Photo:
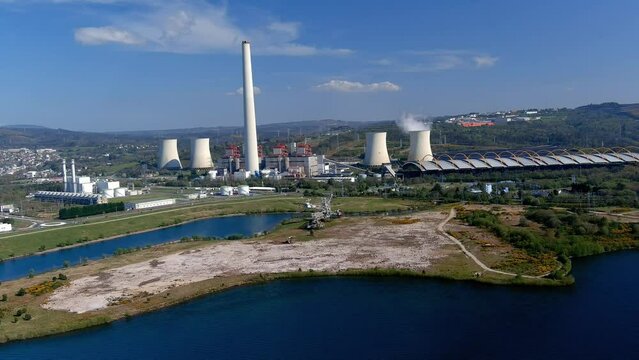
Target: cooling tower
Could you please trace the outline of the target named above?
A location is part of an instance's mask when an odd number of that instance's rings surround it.
[[[390,162],[386,144],[386,132],[370,132],[366,134],[366,150],[365,154],[364,165],[373,166],[379,166]]]
[[[408,161],[413,161],[420,162],[429,161],[433,160],[433,154],[431,149],[430,140],[430,130],[422,130],[420,131],[410,131],[410,149],[408,159]]]
[[[254,174],[259,171],[259,165],[256,124],[254,97],[254,93],[251,58],[250,44],[247,40],[242,42],[243,62],[243,78],[244,110],[245,120],[244,153],[246,170]]]
[[[158,169],[166,169],[177,170],[182,169],[182,165],[179,158],[177,144],[177,139],[163,139],[160,146],[158,158]]]
[[[191,158],[190,169],[209,169],[213,167],[213,165],[209,145],[209,138],[199,138],[191,140]]]

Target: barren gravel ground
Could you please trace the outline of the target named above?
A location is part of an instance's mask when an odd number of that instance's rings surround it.
[[[428,212],[413,215],[421,221],[411,224],[394,225],[380,218],[369,218],[347,228],[340,226],[324,230],[329,237],[319,240],[301,241],[284,245],[283,240],[270,242],[255,240],[237,241],[214,244],[195,250],[168,255],[152,260],[111,269],[95,275],[73,280],[69,285],[55,291],[44,305],[45,308],[80,313],[101,309],[131,297],[145,293],[154,294],[165,291],[173,287],[217,277],[244,274],[293,272],[299,269],[307,270],[335,272],[340,270],[373,268],[422,270],[430,266],[432,260],[447,255],[442,246],[452,242],[436,232],[437,225],[447,217],[443,214]]]

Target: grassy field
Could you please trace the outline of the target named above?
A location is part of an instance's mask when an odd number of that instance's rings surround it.
[[[18,234],[8,235],[0,237],[0,259],[30,254],[40,251],[74,245],[96,240],[183,223],[192,220],[224,215],[246,213],[285,212],[301,212],[307,198],[291,195],[275,195],[247,198],[230,198],[209,200],[190,206],[166,209],[158,209],[139,213],[112,215],[108,218],[94,217],[87,223],[47,229]],[[335,200],[334,208],[339,208],[346,212],[369,212],[410,210],[419,206],[419,202],[397,199],[363,198],[346,198]]]

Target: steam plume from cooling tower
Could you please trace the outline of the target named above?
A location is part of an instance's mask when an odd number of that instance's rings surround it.
[[[413,131],[421,131],[425,130],[430,131],[431,129],[431,122],[427,120],[424,116],[407,113],[403,113],[400,119],[396,120],[396,125],[402,129],[406,133]]]

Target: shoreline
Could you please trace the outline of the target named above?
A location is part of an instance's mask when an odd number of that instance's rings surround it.
[[[327,277],[406,277],[447,281],[472,281],[486,285],[519,286],[570,286],[574,279],[568,277],[562,281],[547,279],[532,279],[496,273],[487,273],[477,276],[480,267],[449,241],[445,241],[432,224],[445,220],[442,212],[426,212],[418,225],[379,225],[387,228],[369,229],[378,216],[363,220],[344,219],[313,238],[302,237],[299,229],[292,226],[280,225],[272,233],[258,238],[227,243],[233,244],[230,254],[237,251],[236,245],[257,249],[260,268],[250,270],[254,260],[246,259],[248,267],[237,263],[237,270],[209,268],[208,263],[191,262],[211,249],[226,246],[205,241],[178,243],[164,243],[146,250],[89,262],[88,267],[74,266],[63,271],[71,280],[65,281],[62,288],[36,296],[30,293],[23,297],[12,296],[18,289],[37,286],[57,275],[59,269],[29,278],[14,280],[3,284],[10,297],[9,302],[0,305],[5,307],[5,317],[1,321],[0,343],[30,339],[69,332],[111,323],[118,320],[181,304],[205,296],[210,296],[233,288],[284,279],[297,279]],[[404,253],[399,249],[381,256],[396,256],[393,263],[378,262],[384,257],[360,261],[344,266],[342,261],[355,254],[366,254],[368,250],[362,250],[362,245],[377,241],[379,236],[391,242],[374,245],[377,249],[394,248],[392,240],[387,235],[390,228],[394,234],[402,234]],[[265,246],[272,248],[282,262],[294,253],[286,253],[286,249],[312,246],[313,251],[323,255],[328,266],[315,262],[285,266],[268,264],[277,259],[260,251]],[[179,263],[188,260],[191,282],[173,283],[171,279],[179,278],[187,273],[176,274],[169,269],[171,256],[181,256]],[[12,314],[20,308],[27,308],[33,317],[30,321],[18,320],[17,324],[11,324]],[[354,249],[355,253],[340,253],[334,246],[344,241]],[[73,289],[93,278],[98,282],[87,287],[88,293],[81,289],[76,293]],[[135,279],[122,283],[117,279],[129,273],[125,268],[132,269]],[[120,286],[131,286],[137,286],[137,291],[116,294]],[[293,245],[286,245],[283,241],[289,234],[299,234]],[[414,262],[406,257],[415,249],[422,249]],[[93,286],[104,287],[108,293],[94,293]],[[346,228],[359,235],[359,240],[344,232]],[[434,243],[440,244],[429,250],[420,246]],[[78,296],[90,298],[87,308]],[[168,286],[157,283],[159,275]],[[101,296],[108,300],[102,306],[100,300]],[[310,256],[314,253],[301,253],[301,257]],[[209,260],[214,265],[220,257]],[[430,238],[428,234],[437,234],[438,238]],[[146,287],[151,282],[156,290]],[[241,253],[240,258],[246,257],[248,253]],[[225,259],[225,253],[217,253]]]
[[[46,254],[68,249],[69,249],[116,239],[132,235],[136,235],[183,225],[198,221],[211,220],[211,219],[228,217],[273,214],[287,214],[291,212],[258,212],[256,213],[236,213],[219,215],[215,215],[210,217],[206,217],[191,219],[180,223],[146,229],[107,237],[74,244],[62,247],[53,248],[29,254],[26,254],[0,260],[0,263],[13,261],[21,258]],[[168,244],[180,241],[180,239],[175,239],[167,242],[154,245],[152,246],[157,246],[165,244]]]
[[[26,254],[0,260],[0,264],[4,262],[8,262],[22,258],[27,257],[40,255],[83,246],[101,242],[108,241],[132,235],[136,235],[183,225],[198,221],[211,220],[211,219],[228,217],[256,215],[273,214],[294,214],[290,212],[273,212],[265,211],[267,212],[245,213],[237,213],[217,215],[206,217],[191,219],[180,223],[146,229],[133,232],[116,235],[99,239],[91,240],[62,247],[53,248],[29,254]],[[179,238],[168,242],[153,245],[150,247],[179,242]],[[58,269],[64,269],[64,267]]]
[[[405,278],[422,279],[426,281],[438,281],[455,282],[459,281],[472,282],[489,286],[559,287],[572,286],[575,282],[563,282],[552,280],[538,282],[533,279],[521,279],[513,278],[507,279],[474,277],[470,276],[463,277],[436,272],[432,273],[405,269],[394,269],[371,268],[367,269],[356,269],[333,272],[326,272],[309,270],[294,272],[241,275],[238,279],[228,285],[223,282],[221,287],[214,283],[229,278],[224,277],[200,281],[191,285],[209,282],[213,283],[201,290],[195,291],[187,296],[168,300],[157,306],[151,306],[132,314],[126,313],[114,317],[104,316],[87,317],[86,321],[70,328],[66,327],[29,335],[17,338],[0,337],[0,345],[15,342],[26,341],[55,336],[63,336],[89,329],[109,325],[113,323],[160,310],[177,306],[209,296],[213,296],[237,288],[270,283],[276,281],[288,281],[325,278]],[[157,298],[164,293],[152,295]]]

